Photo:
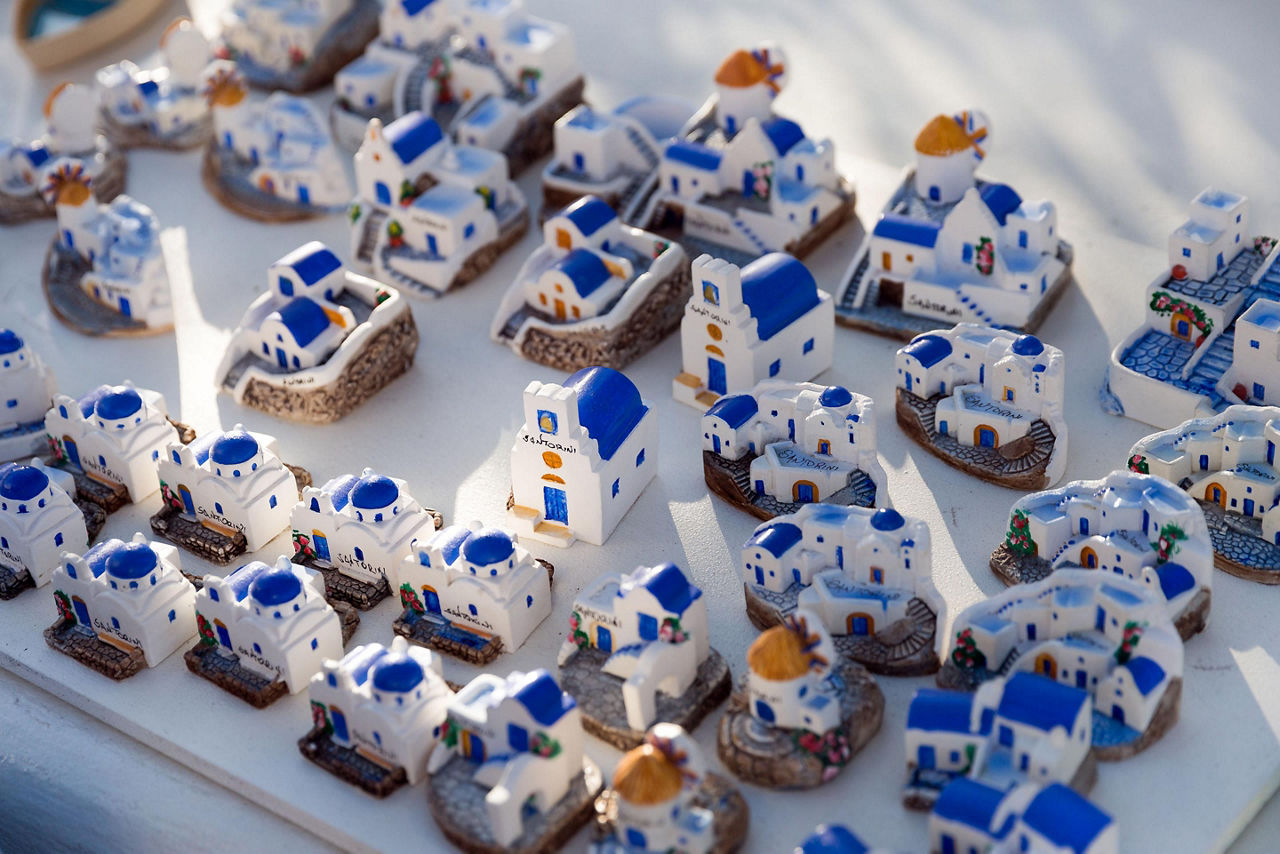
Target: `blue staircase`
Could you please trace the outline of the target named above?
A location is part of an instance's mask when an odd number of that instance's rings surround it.
[[[647,140],[645,140],[631,125],[623,124],[624,131],[628,139],[639,152],[648,164],[650,168],[655,168],[659,161],[659,156]]]
[[[1250,290],[1246,298],[1245,305],[1246,309],[1259,299],[1268,299],[1280,301],[1280,256],[1277,256],[1277,260],[1264,270],[1258,281]]]
[[[770,249],[748,225],[744,221],[739,218],[735,218],[733,222],[736,228],[745,236],[751,244],[759,253],[764,254],[768,253]]]
[[[1186,381],[1186,385],[1189,390],[1205,395],[1211,398],[1215,407],[1220,406],[1221,398],[1215,390],[1215,386],[1230,366],[1233,360],[1235,331],[1233,323],[1210,344],[1206,352],[1200,357]]]
[[[967,294],[960,293],[960,303],[974,313],[980,320],[988,325],[995,325],[991,316],[985,312],[977,302],[971,299]]]

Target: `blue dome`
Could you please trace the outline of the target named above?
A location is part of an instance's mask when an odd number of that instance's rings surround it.
[[[1016,354],[1026,356],[1033,356],[1038,355],[1044,351],[1044,344],[1035,336],[1029,334],[1025,334],[1018,337],[1014,342],[1012,346],[1012,351]]]
[[[24,501],[32,499],[43,492],[49,486],[49,480],[46,474],[38,468],[17,464],[4,467],[8,469],[0,479],[0,497],[17,501]]]
[[[249,587],[249,594],[253,600],[264,606],[273,606],[286,603],[297,597],[302,592],[302,583],[290,568],[273,567],[258,574]]]
[[[871,519],[871,523],[872,528],[882,531],[891,531],[899,529],[904,526],[904,519],[897,511],[891,508],[881,508],[874,513]]]
[[[503,531],[491,528],[478,531],[464,543],[461,550],[463,558],[467,561],[482,566],[488,566],[508,559],[514,551],[514,546],[510,535]]]
[[[391,653],[382,658],[372,669],[372,678],[374,689],[381,691],[402,693],[412,690],[424,680],[424,671],[418,662],[404,654]]]
[[[842,825],[821,825],[803,842],[801,847],[796,850],[796,854],[863,854],[868,850],[857,836]]]
[[[241,429],[227,432],[215,439],[210,446],[209,457],[215,464],[224,465],[234,465],[242,463],[250,459],[258,453],[259,449],[258,443],[248,432]]]
[[[825,389],[820,396],[820,404],[825,407],[842,407],[847,405],[852,402],[853,398],[851,393],[845,388],[841,386],[832,386]]]
[[[117,579],[134,580],[145,577],[157,568],[158,556],[147,544],[130,542],[121,544],[112,550],[104,563],[107,574]]]
[[[7,329],[0,329],[0,354],[6,354],[15,352],[22,348],[24,343],[21,337],[11,330]]]
[[[352,488],[350,494],[350,503],[355,507],[361,509],[378,509],[386,507],[396,501],[399,495],[399,490],[394,481],[385,476],[371,474],[360,478]]]
[[[142,399],[136,390],[123,386],[118,386],[111,389],[97,401],[95,408],[95,414],[103,420],[112,421],[122,420],[132,416],[142,408]]]

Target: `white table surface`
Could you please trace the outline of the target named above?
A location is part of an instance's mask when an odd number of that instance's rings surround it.
[[[592,103],[607,107],[642,91],[701,99],[722,56],[768,37],[788,48],[792,80],[777,108],[815,135],[835,138],[841,166],[858,184],[860,216],[875,218],[922,123],[937,112],[980,106],[991,116],[995,132],[985,171],[1025,195],[1057,201],[1063,234],[1076,245],[1076,281],[1040,333],[1068,353],[1069,479],[1095,478],[1123,464],[1128,448],[1148,428],[1102,414],[1095,401],[1108,351],[1139,321],[1144,286],[1165,262],[1164,242],[1191,196],[1210,183],[1251,194],[1255,232],[1280,233],[1280,197],[1262,177],[1280,174],[1280,116],[1267,99],[1277,69],[1270,29],[1247,3],[1021,5],[1016,3],[658,2],[623,4],[569,0],[529,0],[534,11],[573,25]],[[476,282],[438,302],[413,303],[423,340],[414,369],[337,426],[312,427],[278,421],[214,394],[213,369],[243,309],[265,286],[265,265],[306,239],[320,239],[348,255],[345,218],[269,227],[227,214],[206,195],[197,176],[198,154],[132,153],[128,192],[153,207],[162,222],[178,319],[175,337],[95,342],[61,328],[42,301],[37,270],[53,229],[50,220],[0,230],[0,324],[18,329],[54,368],[65,392],[128,378],[165,393],[173,410],[200,431],[238,423],[279,436],[284,456],[323,479],[368,465],[408,480],[417,498],[454,519],[501,523],[508,484],[507,454],[520,419],[520,391],[530,379],[559,379],[557,372],[522,361],[486,337],[492,311],[536,237],[533,233]],[[0,667],[0,718],[0,797],[16,820],[0,822],[0,847],[23,851],[35,842],[158,850],[174,847],[273,849],[443,847],[418,785],[377,803],[302,760],[293,743],[310,724],[304,695],[259,712],[187,673],[179,656],[118,685],[49,650],[39,633],[55,615],[46,589],[0,605]],[[1103,766],[1094,799],[1119,818],[1125,850],[1198,851],[1225,848],[1280,784],[1280,631],[1272,617],[1280,592],[1216,573],[1210,629],[1188,643],[1181,723],[1139,758]],[[696,413],[671,401],[670,382],[679,365],[678,342],[672,338],[627,370],[659,414],[662,434],[659,474],[605,547],[532,548],[557,564],[554,615],[498,670],[552,665],[572,597],[594,574],[674,559],[709,593],[712,640],[739,674],[753,631],[744,615],[734,555],[756,522],[708,495],[701,478]],[[934,577],[952,613],[1001,587],[985,565],[1017,493],[965,478],[905,439],[893,423],[891,368],[895,342],[840,328],[834,368],[821,377],[877,398],[882,455],[896,507],[933,527]],[[883,730],[835,783],[810,793],[775,793],[743,786],[755,814],[748,851],[785,852],[820,820],[843,820],[873,844],[922,851],[926,819],[901,809],[902,729],[909,695],[931,679],[880,679],[888,701]],[[89,82],[94,68],[121,55],[151,63],[164,16],[116,51],[65,71],[35,77],[9,50],[0,57],[0,111],[13,135],[33,134],[46,90],[64,78]],[[862,231],[847,227],[808,260],[821,285],[833,291]],[[142,531],[160,501],[156,495],[109,518],[104,537]],[[389,640],[394,602],[367,612],[354,642]],[[619,754],[593,740],[588,752],[609,769]],[[195,4],[197,22],[208,24],[224,0]],[[463,681],[476,670],[448,659],[446,675]],[[532,200],[539,198],[536,169],[519,181]],[[714,717],[696,735],[714,754]],[[1254,832],[1243,847],[1266,851],[1266,832]],[[269,558],[289,547],[284,535],[260,554]]]

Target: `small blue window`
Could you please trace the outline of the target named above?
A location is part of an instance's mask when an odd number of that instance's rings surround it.
[[[208,589],[210,599],[215,602],[219,602],[219,595],[217,590],[210,587],[205,589]]]
[[[278,503],[276,495],[272,495],[269,500],[269,507],[273,508],[277,507]]]
[[[353,550],[355,556],[357,560],[363,561],[364,557],[362,549],[359,547],[355,547]]]
[[[278,279],[278,290],[285,296],[292,296],[294,291],[292,281],[281,275]]]
[[[173,462],[176,464],[180,464],[181,462],[180,458],[179,451],[175,450],[172,453]]]
[[[469,239],[473,237],[475,232],[475,227],[473,223],[468,223],[465,227],[463,233],[465,239]]]
[[[1028,247],[1028,234],[1024,229],[1019,231],[1018,243],[1019,247],[1024,248]]]
[[[220,515],[224,514],[223,513],[223,509],[221,504],[215,501],[215,512]]]
[[[619,494],[620,490],[620,479],[615,479],[612,485],[612,497],[616,498]]]
[[[118,630],[120,628],[120,624],[117,618],[113,616],[111,620],[113,628]]]
[[[7,408],[16,408],[18,404],[18,399],[11,399],[7,401]]]
[[[1182,247],[1182,256],[1186,258],[1190,258],[1192,253],[1189,247]]]
[[[1260,341],[1256,340],[1250,340],[1250,347],[1253,349],[1260,349]]]
[[[962,261],[965,263],[971,263],[973,259],[973,245],[970,243],[964,243],[962,249]]]
[[[253,650],[255,654],[261,654],[261,649],[259,644],[255,642],[253,645]]]
[[[640,467],[644,463],[645,459],[645,450],[641,449],[636,458],[636,467]]]
[[[813,350],[815,345],[815,338],[811,338],[804,342],[803,349],[803,353],[807,354]]]
[[[55,546],[60,546],[63,544],[64,538],[63,534],[61,532],[57,532],[54,538],[54,542]]]
[[[314,652],[318,647],[318,639],[313,638],[311,642],[311,648]]]
[[[776,376],[780,373],[781,364],[780,360],[776,360],[770,365],[769,372],[770,377]]]
[[[469,611],[472,616],[478,615],[478,611],[477,607],[473,604],[469,604]]]
[[[531,608],[533,601],[533,596],[529,594],[526,598],[526,607]]]
[[[172,609],[168,612],[168,619],[170,623],[176,621],[176,611]]]

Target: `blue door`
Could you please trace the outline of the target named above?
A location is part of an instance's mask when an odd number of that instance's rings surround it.
[[[386,205],[391,204],[391,196],[389,188],[384,182],[378,181],[375,186],[375,191],[376,201],[381,204]]]
[[[1019,767],[1021,771],[1026,772],[1029,766],[1029,754],[1023,753],[1020,758],[1020,762]]]
[[[276,356],[279,367],[284,368],[288,368],[288,359],[285,351],[281,348],[276,348]]]
[[[636,850],[643,851],[647,851],[647,840],[645,834],[641,831],[629,826],[626,831],[626,840],[628,846]]]
[[[1008,725],[1002,725],[999,730],[999,734],[998,738],[999,744],[1005,747],[1012,747],[1014,742],[1013,731]]]
[[[1086,689],[1087,683],[1087,675],[1085,671],[1081,670],[1076,672],[1076,686],[1081,689]]]
[[[604,626],[597,626],[597,647],[604,652],[612,652],[612,642],[611,631]]]
[[[770,705],[761,700],[757,700],[755,708],[757,718],[767,723],[772,723],[775,719],[775,715]]]
[[[545,485],[544,492],[545,518],[549,521],[558,522],[562,524],[567,524],[567,500],[565,490]]]
[[[1253,499],[1245,499],[1243,503],[1243,514],[1247,517],[1253,516],[1254,512],[1255,503]]]
[[[1099,631],[1103,631],[1105,626],[1105,610],[1099,605],[1096,610],[1095,621],[1095,630]]]
[[[1080,530],[1080,534],[1085,535],[1089,534],[1089,521],[1087,518],[1081,517],[1079,526]]]
[[[954,837],[945,834],[941,836],[941,854],[956,854],[956,847]],[[936,191],[936,187],[932,188],[931,192]]]
[[[843,568],[843,546],[836,546],[836,559],[837,567]]]
[[[1203,471],[1207,471],[1209,466],[1209,458],[1207,454],[1202,454],[1199,458],[1199,468]]]
[[[299,192],[299,202],[303,204],[310,204],[309,193],[309,188],[305,185],[299,185],[298,194]]]
[[[940,435],[948,435],[948,423],[945,419],[938,422],[938,431]]]
[[[1026,631],[1028,640],[1033,641],[1037,639],[1037,627],[1033,624],[1028,624]]]
[[[936,767],[936,751],[934,747],[930,745],[921,745],[918,750],[917,765],[923,769],[931,769]]]
[[[979,446],[992,448],[995,447],[995,431],[989,428],[979,428]]]
[[[910,392],[913,387],[913,379],[911,373],[905,373],[905,389]]]
[[[580,173],[585,171],[585,159],[583,153],[574,153],[573,157],[574,169]]]
[[[819,212],[817,207],[814,207],[811,209],[810,222],[811,225],[815,225],[818,220],[818,214]]]
[[[437,614],[441,613],[441,605],[438,592],[429,587],[424,587],[424,595],[427,611],[431,613]]]
[[[328,561],[330,558],[330,554],[326,536],[318,532],[313,532],[313,545],[317,555],[320,559]]]
[[[1269,441],[1267,448],[1267,463],[1274,466],[1276,445],[1273,441]]]
[[[750,170],[744,170],[743,174],[742,189],[742,194],[748,197],[752,196],[754,192],[754,177]]]
[[[872,583],[878,584],[882,585],[884,583],[883,578],[883,569],[881,568],[875,567],[871,569],[871,579]]]
[[[763,568],[757,565],[755,568],[756,584],[763,586],[765,582],[764,581],[764,573]]]
[[[508,739],[509,745],[512,751],[520,753],[527,752],[529,743],[528,732],[526,729],[515,724],[508,724]]]
[[[679,190],[679,178],[676,176],[671,176],[671,192],[674,194],[678,194]]]
[[[723,395],[727,391],[725,366],[723,362],[717,359],[708,357],[708,389],[712,392]]]
[[[865,636],[869,634],[869,626],[867,618],[863,616],[856,616],[851,618],[850,627],[852,635],[859,636]]]
[[[69,230],[63,230],[63,243],[68,248],[74,248],[74,242],[73,233]]]
[[[438,254],[437,252],[438,246],[436,237],[431,234],[426,235],[427,244],[427,248],[430,255],[434,256]]]
[[[726,127],[727,135],[732,136],[736,133],[737,128],[735,116],[730,115],[726,117]]]
[[[69,437],[64,436],[63,442],[64,448],[70,462],[77,468],[82,468],[78,452],[78,448],[74,440]]]
[[[179,493],[183,503],[185,512],[189,515],[195,515],[194,503],[189,488],[184,485],[179,485]]]
[[[798,568],[793,568],[792,572],[793,578],[793,582],[796,584],[803,584],[801,572]]]
[[[128,298],[121,297],[119,307],[120,313],[126,317],[131,317],[131,306]]]
[[[788,424],[789,440],[795,442],[795,423],[794,419],[789,419]]]
[[[934,185],[930,187],[928,193],[930,200],[935,202],[940,200],[940,190],[938,186]]]
[[[330,715],[334,736],[343,741],[349,740],[349,736],[344,714],[336,708],[330,708]]]
[[[1123,725],[1125,722],[1125,716],[1123,708],[1119,704],[1113,705],[1112,718]]]
[[[1220,269],[1224,266],[1224,257],[1223,253],[1218,253],[1216,260],[1217,264],[1217,268]]]
[[[719,436],[714,433],[712,437],[713,448],[713,452],[717,454],[721,453],[721,440]]]
[[[1190,337],[1190,329],[1189,322],[1183,319],[1177,320],[1176,329],[1176,335],[1181,338],[1186,339]]]
[[[91,626],[91,621],[85,604],[80,597],[73,597],[72,602],[76,617],[78,623],[87,627]]]
[[[216,621],[215,626],[219,642],[224,648],[233,649],[226,626],[220,621]]]
[[[814,489],[812,484],[800,483],[796,485],[796,500],[800,503],[812,503],[814,500]]]
[[[1255,382],[1253,385],[1253,397],[1260,402],[1265,400],[1265,387],[1261,384]]]
[[[658,624],[656,618],[650,615],[644,614],[638,614],[638,632],[641,639],[648,641],[657,639],[658,635]]]

